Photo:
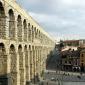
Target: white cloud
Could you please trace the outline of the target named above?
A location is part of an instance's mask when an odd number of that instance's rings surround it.
[[[65,7],[65,6],[68,6],[68,7],[73,7],[74,5],[75,7],[80,7],[81,6],[81,7],[85,7],[85,0],[83,0],[81,1],[81,0],[56,0],[54,1],[55,4],[55,1],[56,1],[56,3],[58,3],[60,6],[62,5],[63,6]]]
[[[51,15],[38,13],[29,12],[29,14],[35,18],[36,19],[42,22],[45,21],[43,22],[54,21],[55,17],[56,18],[58,17],[55,15]]]
[[[53,36],[56,41],[65,40],[67,40],[78,39],[82,38],[82,36],[81,36],[77,34],[63,34],[56,32],[49,32],[50,35]],[[83,37],[83,38],[84,38],[85,37]]]
[[[64,37],[68,38],[74,36],[73,38],[83,38],[85,37],[84,33],[85,35],[85,0],[29,0],[23,1],[25,0],[20,0],[20,3],[21,1],[23,5],[24,3],[24,7],[28,9],[30,11],[30,15],[44,27],[46,31],[47,31],[52,35],[55,37],[56,35],[58,39],[62,37]]]

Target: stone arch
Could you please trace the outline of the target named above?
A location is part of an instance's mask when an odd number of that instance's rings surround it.
[[[15,47],[12,43],[10,46],[9,52],[10,52],[11,65],[11,70],[10,68],[11,76],[11,85],[17,85],[17,57],[15,49]]]
[[[39,49],[39,46],[36,46],[36,57],[35,55],[36,59],[36,65],[35,63],[36,67],[36,81],[39,81],[39,69],[40,71],[39,62],[39,51],[38,53]]]
[[[29,45],[29,53],[30,59],[29,57],[30,61],[30,80],[32,80],[32,47],[33,46]]]
[[[34,28],[32,24],[32,43],[34,39]]]
[[[30,52],[32,50],[31,43],[28,48]]]
[[[19,45],[18,48],[19,62],[19,66],[20,78],[20,85],[24,85],[24,71],[23,60],[23,56],[22,45]]]
[[[18,52],[22,52],[22,45],[19,45],[18,48]]]
[[[7,58],[5,45],[2,43],[0,43],[0,76],[5,75],[6,75],[7,71]]]
[[[24,41],[27,41],[27,23],[25,18],[23,22],[24,34]]]
[[[21,41],[22,41],[22,20],[20,15],[18,15],[17,22],[17,35],[18,33],[17,37],[18,35],[18,40]]]
[[[6,81],[8,80],[7,77],[7,57],[5,45],[4,43],[0,43],[0,83],[1,85],[5,85],[9,82]],[[5,81],[5,82],[4,83],[4,81]]]
[[[0,2],[0,15],[1,17],[6,15],[5,14],[5,13],[3,5],[1,1]]]
[[[33,52],[32,58],[33,70],[33,81],[35,84],[36,80],[36,57],[37,59],[36,54],[36,48],[35,50],[36,46],[33,45],[32,48],[32,54]]]
[[[43,34],[41,32],[41,44],[43,40]]]
[[[29,51],[27,49],[27,45],[25,45],[24,48],[24,52]]]
[[[30,58],[31,58],[32,70],[31,68],[32,76],[32,82],[34,82],[34,75],[35,77],[34,72],[34,44],[32,47],[32,54]]]
[[[35,30],[35,39],[37,37],[37,33],[36,29],[37,31],[36,26],[34,30]]]
[[[29,32],[28,36],[30,42],[31,40],[31,32],[30,23],[28,23],[28,28]]]
[[[15,18],[14,13],[12,9],[10,9],[9,12],[9,38],[12,40],[16,39],[15,38]]]
[[[28,54],[27,45],[24,46],[24,47],[25,59],[25,64],[26,68],[27,66],[28,62],[27,64],[28,60]]]
[[[38,32],[38,28],[36,33],[37,35],[37,40],[38,38],[38,34],[39,36]]]
[[[25,63],[26,75],[26,83],[28,83],[29,75],[29,69],[28,62],[29,64],[28,59],[28,52],[27,45],[24,46],[25,59]]]
[[[6,39],[6,28],[5,30],[6,22],[5,12],[2,2],[0,2],[0,38],[4,39],[5,37]]]
[[[39,39],[40,37],[40,29],[39,31]]]

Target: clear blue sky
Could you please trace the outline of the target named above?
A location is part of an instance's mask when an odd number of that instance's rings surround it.
[[[83,38],[84,40],[85,36],[85,0],[17,0],[18,3],[26,10],[27,10],[30,15],[41,25],[44,29],[45,30],[56,39],[58,40],[59,39],[76,39]]]

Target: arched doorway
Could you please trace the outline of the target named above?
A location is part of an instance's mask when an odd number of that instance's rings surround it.
[[[22,41],[22,22],[21,17],[22,16],[18,15],[17,22],[17,33],[18,31],[17,35],[18,33],[17,37],[18,35],[18,40],[21,41]]]
[[[6,51],[5,47],[3,43],[0,43],[0,84],[3,85],[7,85],[7,58]],[[5,82],[4,83],[4,81],[5,81]]]
[[[6,20],[4,8],[1,2],[0,3],[0,38],[3,38],[1,39],[6,38],[6,28],[5,30]]]
[[[20,77],[20,85],[24,85],[24,70],[23,61],[23,57],[22,46],[20,44],[18,47],[19,60],[19,65]]]
[[[9,36],[11,40],[14,40],[15,38],[15,18],[14,13],[12,9],[10,9],[9,12]]]
[[[10,68],[11,76],[11,85],[17,85],[17,57],[14,45],[13,44],[10,46],[9,53],[10,51],[11,64],[11,70]]]

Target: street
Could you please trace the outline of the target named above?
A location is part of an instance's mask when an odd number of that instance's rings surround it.
[[[49,71],[45,72],[44,76],[43,80],[44,79],[43,83],[44,81],[44,85],[81,85],[79,84],[84,85],[85,81],[85,75],[82,75],[81,77],[81,75],[77,73],[73,73],[73,74],[69,72],[66,72],[67,74],[62,74],[62,71],[61,74],[57,73],[54,71]],[[68,74],[68,73],[69,73],[70,74]],[[42,85],[43,85],[43,84],[42,83]]]

